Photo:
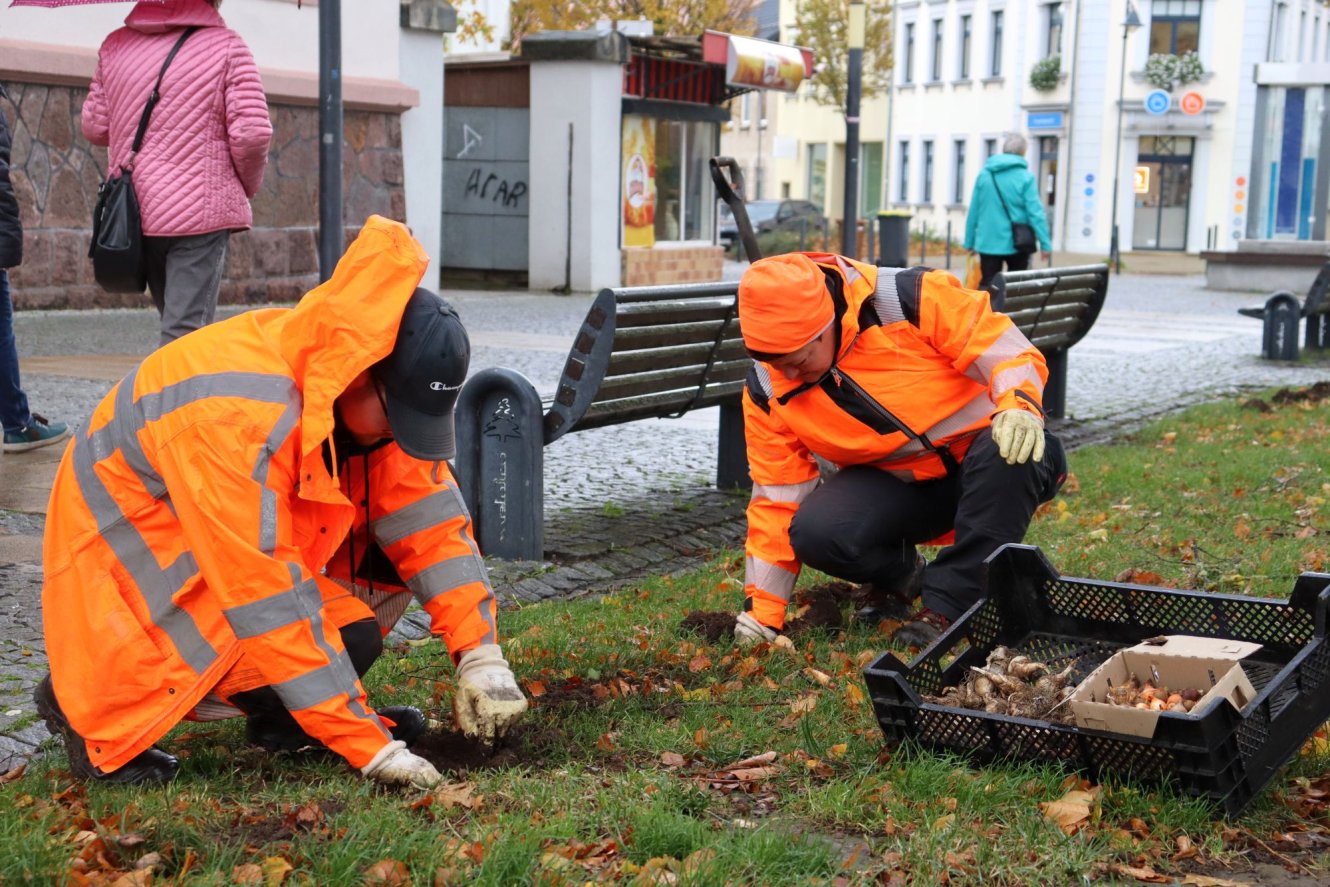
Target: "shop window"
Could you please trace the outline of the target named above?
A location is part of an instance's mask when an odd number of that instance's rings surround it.
[[[922,146],[922,202],[929,205],[932,201],[932,189],[934,154],[934,144],[932,140],[924,140]]]
[[[984,150],[985,160],[993,156],[997,153],[997,140],[994,138],[986,138],[984,141]]]
[[[655,216],[655,236],[658,241],[711,240],[714,221],[714,187],[709,178],[708,158],[716,153],[717,124],[709,122],[686,122],[658,120],[656,127],[655,183],[657,195],[657,210]]]
[[[954,143],[954,152],[953,187],[952,204],[959,205],[965,203],[966,196],[965,192],[966,152],[966,141],[958,138]]]
[[[959,78],[963,80],[970,78],[970,59],[972,36],[972,15],[966,14],[960,16],[959,49]]]
[[[1155,53],[1180,55],[1198,49],[1200,28],[1201,0],[1152,0],[1150,32],[1150,53]]]
[[[808,200],[820,207],[826,205],[826,185],[827,145],[823,143],[809,144],[807,168],[806,192],[808,196]]]
[[[1001,76],[1002,68],[1004,13],[1000,11],[994,11],[991,18],[991,36],[989,73],[991,77]]]

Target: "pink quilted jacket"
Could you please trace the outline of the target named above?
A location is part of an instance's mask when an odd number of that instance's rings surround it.
[[[248,199],[260,189],[272,133],[265,94],[253,57],[241,36],[226,27],[219,13],[205,0],[176,0],[167,4],[137,4],[125,20],[126,26],[111,33],[100,47],[97,70],[81,113],[82,132],[92,143],[110,147],[110,170],[114,172],[128,161],[141,113],[163,62],[186,26],[202,26],[186,40],[168,69],[139,154],[134,162],[133,178],[145,236],[180,236],[251,227],[252,214]]]

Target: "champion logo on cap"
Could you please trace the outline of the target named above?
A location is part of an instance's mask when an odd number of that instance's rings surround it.
[[[460,389],[461,385],[456,385],[450,386],[440,381],[432,381],[429,386],[433,391],[452,391]]]

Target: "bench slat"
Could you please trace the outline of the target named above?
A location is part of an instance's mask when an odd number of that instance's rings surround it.
[[[660,370],[606,378],[602,383],[593,403],[598,404],[614,400],[676,390],[695,391],[701,382],[704,365],[695,365],[688,367]],[[744,379],[751,365],[751,360],[746,359],[719,363],[712,366],[708,375],[708,387]]]
[[[1031,329],[1039,327],[1051,322],[1082,317],[1089,309],[1084,303],[1046,307],[1032,308],[1015,311],[1006,312],[1008,316],[1022,332],[1027,332]]]
[[[695,284],[672,284],[651,286],[629,287],[601,290],[612,294],[617,304],[621,306],[631,303],[677,300],[683,298],[721,297],[726,296],[733,298],[737,295],[738,280]]]
[[[1070,304],[1086,306],[1094,304],[1098,294],[1093,290],[1078,288],[1061,291],[1012,295],[1008,294],[1002,311],[1009,314],[1015,311],[1047,305],[1052,306]]]
[[[587,429],[658,416],[678,411],[692,400],[696,389],[692,389],[592,404],[577,425],[578,429]],[[692,409],[700,409],[735,400],[739,397],[744,384],[741,379],[708,388],[693,405]]]
[[[1102,276],[1094,274],[1066,274],[1055,279],[1048,278],[1006,282],[1006,291],[1009,296],[1020,293],[1075,288],[1097,289],[1102,283]]]
[[[735,300],[732,296],[727,298],[715,298],[620,304],[617,309],[616,326],[621,329],[632,327],[686,323],[704,320],[721,320],[732,310]]]
[[[614,351],[630,351],[671,346],[681,341],[713,343],[720,328],[720,320],[661,326],[647,326],[616,330]],[[728,340],[740,340],[739,321],[734,317],[726,327],[724,338]]]
[[[712,342],[687,345],[619,352],[611,356],[606,376],[611,377],[671,367],[699,366],[705,364],[712,352]],[[716,362],[747,359],[747,352],[740,338],[724,340],[716,352]]]

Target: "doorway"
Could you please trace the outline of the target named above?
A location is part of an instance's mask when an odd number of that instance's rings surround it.
[[[1047,227],[1053,237],[1053,221],[1057,204],[1057,191],[1059,139],[1055,136],[1044,136],[1039,138],[1038,181],[1040,196],[1044,209]]]
[[[1135,250],[1185,251],[1186,247],[1192,172],[1192,162],[1195,138],[1186,136],[1141,136],[1134,182],[1135,192],[1132,246]]]

